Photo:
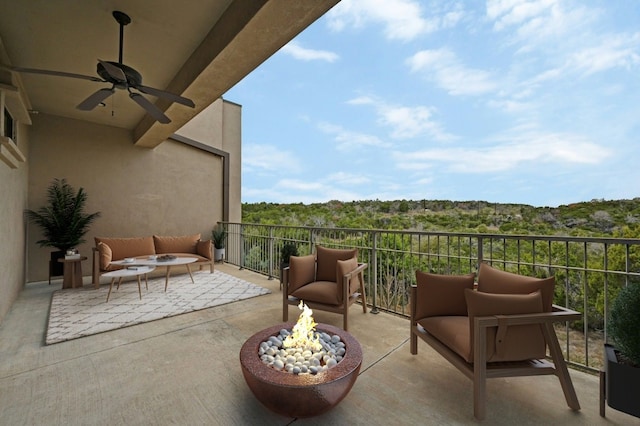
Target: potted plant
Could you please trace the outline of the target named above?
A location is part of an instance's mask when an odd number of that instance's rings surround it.
[[[68,251],[74,250],[81,244],[85,242],[83,238],[92,222],[100,216],[100,212],[90,213],[84,213],[87,196],[82,187],[76,192],[72,186],[67,183],[66,179],[59,179],[55,178],[47,190],[47,204],[36,210],[25,210],[30,221],[41,227],[44,238],[36,242],[42,247],[53,247],[58,250],[51,253],[50,268],[50,276],[62,275],[63,264],[56,261],[63,256]]]
[[[284,269],[289,266],[290,256],[297,256],[299,255],[297,247],[294,243],[286,243],[281,247],[280,254],[280,287],[282,288],[284,277]]]
[[[281,261],[280,264],[281,270],[289,266],[289,260],[290,256],[298,256],[298,250],[296,245],[292,243],[285,243],[282,247],[280,253],[280,257]]]
[[[630,283],[621,290],[611,306],[610,317],[607,328],[608,336],[614,344],[605,344],[605,355],[606,399],[609,406],[617,410],[627,413],[636,417],[640,417],[640,405],[637,400],[640,392],[640,283]],[[601,414],[604,415],[604,406],[601,402]]]
[[[212,231],[212,238],[215,250],[214,255],[214,261],[223,261],[225,256],[225,245],[227,236],[227,232],[223,225],[219,224],[214,227]]]

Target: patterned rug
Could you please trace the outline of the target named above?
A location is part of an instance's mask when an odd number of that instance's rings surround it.
[[[115,283],[108,304],[106,301],[109,285],[102,284],[97,290],[91,285],[76,289],[59,290],[53,293],[45,342],[48,345],[120,328],[225,304],[270,293],[268,289],[261,287],[219,271],[212,274],[208,271],[193,272],[194,284],[187,273],[170,277],[167,292],[164,292],[165,277],[149,278],[147,291],[142,279],[142,301],[139,297],[137,281],[128,281],[123,283],[117,291]]]

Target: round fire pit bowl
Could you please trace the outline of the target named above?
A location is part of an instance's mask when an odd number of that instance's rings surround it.
[[[258,354],[260,343],[267,340],[271,336],[276,336],[282,328],[292,330],[294,323],[283,323],[260,331],[249,338],[242,347],[240,353],[240,359],[243,375],[249,387],[257,399],[271,411],[290,417],[310,417],[319,415],[333,408],[348,394],[356,380],[362,363],[362,349],[357,340],[347,332],[339,328],[326,324],[317,324],[316,330],[339,336],[346,346],[346,352],[343,358],[336,366],[317,374],[294,374],[284,371],[279,371],[263,363]]]

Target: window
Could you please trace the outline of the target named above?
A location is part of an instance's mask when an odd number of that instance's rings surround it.
[[[14,122],[13,118],[9,112],[5,107],[4,110],[4,136],[10,138],[15,141],[15,133]]]

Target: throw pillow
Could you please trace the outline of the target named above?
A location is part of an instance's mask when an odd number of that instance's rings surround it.
[[[358,262],[356,257],[346,260],[337,260],[337,270],[336,277],[337,287],[336,291],[337,291],[338,302],[341,303],[344,299],[344,290],[343,286],[344,282],[344,276],[354,270],[358,267]],[[360,284],[359,279],[359,274],[350,280],[349,296],[358,289]]]
[[[317,265],[316,280],[319,281],[331,281],[335,283],[336,275],[337,260],[346,260],[355,257],[357,258],[358,250],[356,249],[337,249],[327,248],[320,246],[316,246]]]
[[[553,302],[555,281],[555,277],[551,277],[543,279],[516,274],[496,269],[485,263],[481,263],[478,275],[478,292],[502,294],[529,294],[539,289],[542,294],[543,308],[545,312],[551,312]]]
[[[467,306],[465,298],[465,289],[473,289],[475,276],[473,273],[464,275],[441,275],[416,271],[417,290],[416,311],[413,316],[417,320],[428,317],[435,316],[447,316],[451,315],[463,316],[467,316]]]
[[[497,339],[498,327],[487,328],[487,361],[518,361],[530,359],[543,358],[546,354],[546,344],[539,324],[510,326],[505,330],[501,330],[502,338]],[[473,348],[474,337],[474,318],[482,316],[507,315],[537,313],[543,312],[543,305],[541,291],[537,290],[529,294],[490,294],[466,289],[465,294],[468,311],[470,334],[470,348]],[[470,359],[473,359],[473,349],[471,349]]]
[[[112,260],[112,251],[110,247],[106,244],[102,242],[98,242],[97,246],[99,257],[99,266],[102,271],[106,270],[108,266]]]

